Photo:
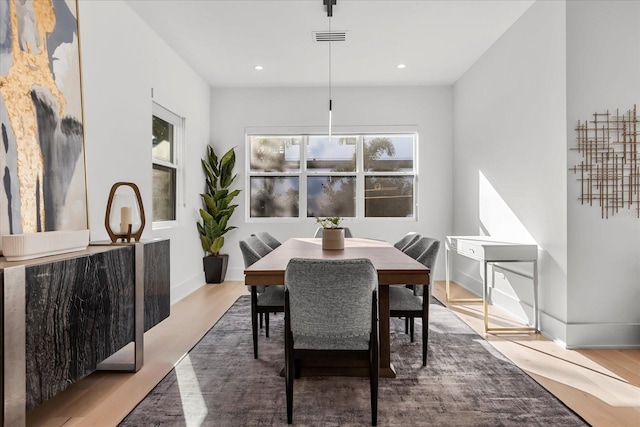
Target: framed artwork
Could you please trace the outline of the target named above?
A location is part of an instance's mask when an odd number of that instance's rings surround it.
[[[24,234],[48,231],[87,229],[88,224],[81,74],[77,7],[77,0],[0,0],[0,125],[1,129],[0,168],[1,179],[0,202],[0,234]]]

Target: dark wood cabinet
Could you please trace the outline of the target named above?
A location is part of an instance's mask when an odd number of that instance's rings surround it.
[[[131,342],[136,342],[136,362],[130,370],[138,370],[142,363],[142,334],[170,315],[170,240],[156,239],[133,244],[89,246],[86,251],[19,262],[7,262],[0,258],[0,279],[2,298],[2,314],[0,322],[2,329],[2,398],[5,407],[3,425],[24,425],[24,413],[40,404],[97,369],[100,363]]]

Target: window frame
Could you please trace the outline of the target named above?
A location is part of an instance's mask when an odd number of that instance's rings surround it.
[[[352,172],[318,170],[314,171],[307,168],[307,154],[309,138],[314,136],[329,137],[326,132],[246,132],[245,137],[246,156],[245,193],[245,222],[250,223],[286,223],[315,222],[314,217],[307,217],[307,178],[315,176],[334,176],[341,177],[354,176],[356,181],[355,198],[355,217],[343,217],[347,220],[355,220],[369,222],[382,221],[405,222],[418,222],[419,202],[418,198],[419,172],[418,150],[419,142],[419,133],[414,130],[407,131],[395,130],[391,131],[343,132],[335,130],[332,134],[332,138],[341,137],[356,137],[356,170]],[[365,179],[371,176],[413,176],[413,217],[365,217]],[[252,177],[299,177],[299,211],[297,217],[251,217],[251,200],[250,183]],[[376,136],[405,136],[410,134],[413,138],[413,171],[364,171],[363,146],[365,137]],[[256,137],[269,138],[300,138],[301,142],[300,155],[300,168],[296,171],[277,171],[263,172],[251,170],[251,139]]]
[[[171,220],[156,221],[154,218],[153,199],[151,208],[152,226],[152,230],[176,227],[179,225],[182,216],[179,208],[184,198],[184,190],[183,186],[185,181],[183,176],[184,170],[183,159],[185,135],[185,118],[178,115],[155,101],[152,101],[152,121],[154,116],[163,120],[173,125],[173,140],[171,157],[173,158],[173,162],[158,159],[154,158],[152,150],[151,157],[151,169],[152,175],[154,170],[156,165],[160,167],[174,170],[174,208],[175,218]],[[154,184],[152,176],[152,194]]]

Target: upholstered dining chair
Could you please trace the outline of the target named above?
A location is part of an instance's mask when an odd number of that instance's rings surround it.
[[[254,234],[267,245],[272,249],[275,249],[281,245],[281,242],[269,233],[267,232],[258,232]]]
[[[323,229],[322,227],[318,227],[314,235],[314,238],[321,238],[323,235]],[[344,232],[345,238],[352,238],[353,236],[349,228],[345,227],[342,228],[344,228]]]
[[[258,318],[264,315],[265,337],[269,337],[269,313],[284,312],[284,286],[251,286],[251,305],[252,327],[254,358],[258,358]],[[240,247],[246,268],[254,263],[273,250],[256,236],[250,236],[247,240],[239,242]]]
[[[420,239],[421,235],[415,232],[409,232],[394,244],[394,248],[395,247],[400,250],[403,251],[413,244],[417,242]]]
[[[424,265],[430,269],[430,282],[425,290],[425,285],[395,286],[390,286],[389,291],[390,317],[401,317],[405,318],[405,331],[410,328],[410,334],[411,342],[414,342],[414,322],[415,318],[421,318],[422,324],[422,356],[423,366],[426,366],[427,356],[429,308],[431,289],[431,283],[433,282],[434,270],[438,255],[440,246],[440,241],[436,239],[425,237],[421,237],[418,241],[406,249],[405,253]]]
[[[294,377],[300,377],[300,361],[304,359],[336,359],[367,360],[369,369],[371,408],[371,423],[375,426],[377,422],[378,385],[379,367],[379,340],[378,331],[377,272],[369,259],[327,260],[294,258],[288,264],[285,274],[285,374],[287,409],[287,422],[291,425],[293,416],[293,391]]]

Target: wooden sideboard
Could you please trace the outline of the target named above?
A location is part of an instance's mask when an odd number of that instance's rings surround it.
[[[165,239],[155,239],[129,244],[103,244],[91,245],[84,251],[24,261],[8,262],[0,257],[0,295],[2,300],[0,321],[3,337],[0,349],[2,376],[3,425],[21,426],[25,424],[27,412],[97,369],[138,371],[143,363],[143,333],[170,315],[170,242]],[[104,366],[100,363],[131,342],[135,342],[134,361],[126,366]]]

